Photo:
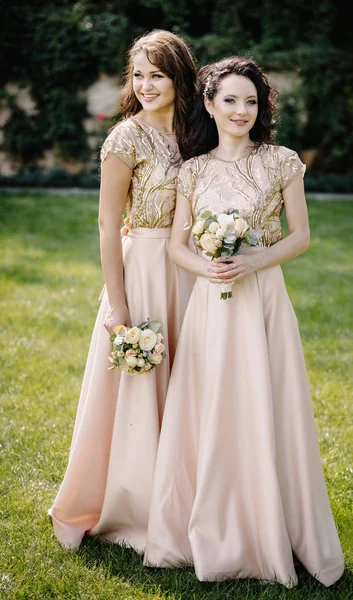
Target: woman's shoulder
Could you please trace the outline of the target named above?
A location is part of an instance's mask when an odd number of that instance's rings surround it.
[[[117,138],[124,135],[128,136],[133,137],[139,132],[139,128],[137,122],[132,118],[134,117],[130,117],[121,120],[111,129],[108,135],[108,138],[116,139]]]
[[[262,157],[262,161],[266,166],[270,168],[269,172],[272,172],[278,180],[282,189],[299,173],[304,176],[306,168],[296,151],[285,146],[273,144],[273,145],[268,144],[266,145],[262,145],[259,149],[259,156]]]
[[[132,170],[136,164],[139,152],[139,147],[138,132],[136,123],[132,118],[128,118],[117,123],[110,131],[101,148],[101,161],[103,162],[108,153],[113,153],[123,160]]]
[[[208,152],[207,154],[204,154],[193,157],[185,161],[181,167],[184,171],[199,171],[200,167],[206,163],[209,159],[210,156]]]
[[[297,152],[285,146],[277,144],[262,144],[258,149],[258,154],[261,156],[267,156],[272,159],[276,160],[280,163],[283,161],[293,158],[299,158]]]

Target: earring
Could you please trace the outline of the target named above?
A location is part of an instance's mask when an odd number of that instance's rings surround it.
[[[215,117],[211,114],[210,113],[210,118],[213,119]]]

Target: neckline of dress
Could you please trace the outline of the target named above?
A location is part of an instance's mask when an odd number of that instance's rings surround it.
[[[255,145],[253,145],[250,152],[247,153],[236,159],[231,160],[227,160],[219,158],[212,150],[208,153],[215,159],[221,162],[222,162],[230,164],[236,163],[242,160],[251,156],[255,151],[258,147]]]
[[[136,117],[131,117],[133,121],[139,125],[143,130],[145,127],[153,130],[159,133],[163,134],[167,136],[171,136],[175,137],[176,135],[174,132],[170,133],[167,132],[159,129],[156,127],[151,125],[144,122],[139,121]]]

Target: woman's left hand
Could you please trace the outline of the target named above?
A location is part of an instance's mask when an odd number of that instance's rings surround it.
[[[240,280],[256,271],[255,256],[254,254],[237,254],[225,260],[224,258],[218,258],[211,261],[208,269],[209,277],[209,281],[212,283],[232,283]]]

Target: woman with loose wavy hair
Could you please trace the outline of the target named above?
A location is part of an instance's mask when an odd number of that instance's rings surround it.
[[[158,453],[144,561],[146,565],[162,567],[193,563],[200,581],[214,581],[232,578],[253,578],[280,583],[290,588],[297,584],[294,555],[311,575],[328,587],[343,574],[343,556],[332,515],[323,475],[308,382],[296,317],[285,287],[280,265],[308,249],[310,235],[303,183],[304,166],[294,151],[274,143],[271,127],[276,98],[266,78],[254,61],[240,57],[232,57],[201,69],[199,97],[196,102],[192,154],[199,154],[184,163],[179,171],[177,204],[169,255],[177,265],[197,276],[183,323],[168,391]],[[285,208],[289,234],[283,238],[281,216]],[[190,231],[196,237],[198,254],[189,249]]]
[[[137,115],[142,109],[142,105],[135,93],[133,84],[134,74],[134,61],[136,56],[142,52],[152,64],[156,66],[172,80],[174,87],[177,92],[175,97],[173,126],[181,155],[184,159],[189,158],[185,152],[188,136],[188,124],[190,116],[191,103],[195,93],[196,78],[195,71],[196,61],[190,48],[182,38],[168,31],[160,30],[155,30],[138,39],[129,51],[127,64],[124,77],[124,84],[119,99],[122,114],[127,118]]]
[[[101,257],[105,286],[93,334],[84,377],[67,471],[51,511],[55,532],[60,542],[67,547],[78,547],[85,533],[100,535],[114,542],[128,545],[144,553],[153,475],[167,388],[182,321],[194,281],[193,276],[177,268],[169,259],[168,251],[175,208],[177,175],[185,154],[188,112],[195,90],[196,70],[193,56],[184,39],[167,31],[156,30],[143,36],[134,43],[129,53],[125,83],[121,95],[121,107],[124,118],[110,132],[101,149],[101,181],[99,219]],[[147,375],[144,360],[147,350],[139,339],[139,329],[132,331],[135,347],[126,359],[119,358],[120,369],[109,370],[108,358],[112,350],[110,336],[124,326],[137,326],[147,319],[160,322],[164,341],[157,336],[156,352],[150,360],[158,366]],[[125,212],[128,234],[121,238],[120,231]],[[138,374],[128,375],[132,367]]]
[[[210,119],[204,104],[204,99],[213,100],[218,91],[223,79],[232,74],[247,77],[256,87],[258,99],[258,113],[256,121],[250,132],[250,139],[257,145],[264,143],[270,144],[275,142],[275,135],[274,126],[277,115],[278,105],[277,106],[278,92],[271,87],[265,74],[253,59],[235,56],[224,59],[216,63],[202,67],[199,71],[197,81],[197,87],[192,114],[190,120],[187,152],[188,156],[195,156],[210,151],[218,145],[218,132],[215,122]]]

